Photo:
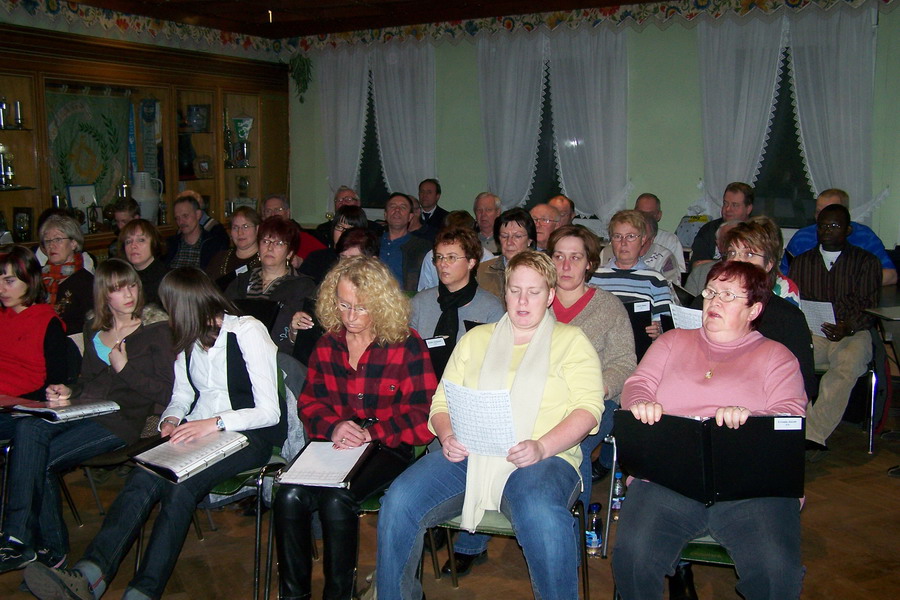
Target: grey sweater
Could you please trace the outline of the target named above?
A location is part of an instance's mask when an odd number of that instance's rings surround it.
[[[490,323],[497,322],[505,312],[504,307],[495,296],[479,287],[472,301],[458,310],[459,320],[459,328],[457,342],[466,332],[464,321],[482,323]],[[412,300],[412,307],[410,325],[424,339],[432,337],[441,313],[440,305],[438,303],[438,288],[434,287],[419,292]]]

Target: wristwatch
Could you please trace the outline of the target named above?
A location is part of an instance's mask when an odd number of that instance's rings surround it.
[[[225,431],[226,428],[223,420],[220,416],[216,416],[216,426],[218,431]]]

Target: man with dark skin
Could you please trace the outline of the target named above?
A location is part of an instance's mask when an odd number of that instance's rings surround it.
[[[823,209],[817,217],[817,232],[818,246],[796,257],[791,266],[791,275],[801,290],[801,299],[832,303],[836,322],[823,324],[820,331],[813,331],[813,345],[816,365],[828,364],[828,369],[821,380],[818,398],[808,409],[806,432],[808,451],[807,459],[814,461],[822,458],[827,438],[839,424],[856,381],[865,371],[872,358],[872,340],[869,330],[874,324],[874,317],[864,313],[864,309],[877,306],[882,273],[880,263],[874,255],[849,243],[847,239],[852,230],[849,210],[841,205],[830,205]]]

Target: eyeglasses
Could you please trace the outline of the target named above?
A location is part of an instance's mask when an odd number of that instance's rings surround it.
[[[616,233],[611,235],[612,241],[620,243],[624,241],[631,243],[638,239],[644,236],[640,234],[631,233],[625,234]]]
[[[44,247],[56,246],[63,242],[72,239],[69,237],[58,237],[56,238],[51,238],[42,240],[41,243]]]
[[[552,223],[559,223],[559,220],[556,220],[548,218],[534,218],[534,220],[535,224],[539,224],[548,225]]]
[[[742,251],[730,250],[726,252],[726,258],[729,260],[742,260],[751,261],[755,258],[758,258],[764,261],[767,259],[764,254],[754,252],[750,251]]]
[[[435,254],[432,259],[434,264],[438,264],[442,262],[445,262],[451,265],[455,264],[459,259],[465,259],[465,257],[453,254],[447,255]]]
[[[341,224],[336,224],[334,227],[334,231],[341,233],[351,228],[352,227],[343,223],[339,223]]]
[[[257,226],[255,225],[250,223],[246,223],[242,225],[232,225],[231,227],[231,231],[236,232],[241,230],[246,231],[250,229],[250,228],[254,228]]]
[[[368,312],[367,308],[360,306],[351,306],[350,304],[343,302],[338,302],[338,307],[341,312],[354,312],[358,315],[366,315]]]
[[[833,223],[825,223],[817,224],[817,228],[821,231],[834,230],[839,229],[843,227],[843,225],[839,223],[831,222]]]
[[[505,242],[511,239],[516,242],[520,242],[528,237],[526,234],[500,234],[498,237],[501,242]]]
[[[701,296],[705,299],[710,300],[718,296],[721,301],[727,303],[732,301],[737,298],[747,299],[749,297],[738,295],[729,290],[718,291],[718,292],[710,288],[706,288],[701,291]]]
[[[264,238],[260,243],[264,246],[271,247],[269,246],[274,246],[278,248],[283,248],[287,246],[287,242],[280,240],[276,240],[269,238]]]

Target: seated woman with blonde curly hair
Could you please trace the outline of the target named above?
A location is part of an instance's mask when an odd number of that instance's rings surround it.
[[[358,512],[361,502],[383,491],[414,460],[413,446],[425,444],[433,438],[427,428],[428,411],[437,384],[426,345],[409,327],[410,302],[384,264],[374,258],[361,256],[342,259],[326,276],[320,288],[315,310],[326,332],[317,343],[309,361],[306,382],[297,402],[300,415],[312,439],[330,440],[337,449],[355,448],[366,442],[379,442],[379,448],[356,475],[350,489],[285,485],[280,488],[273,504],[280,573],[280,597],[288,600],[311,597],[311,514],[318,509],[323,528],[325,589],[323,596],[326,600],[346,600],[353,597],[358,533]]]

